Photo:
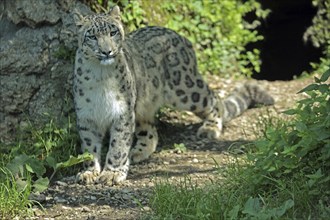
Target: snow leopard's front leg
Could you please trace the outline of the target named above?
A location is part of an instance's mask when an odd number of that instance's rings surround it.
[[[77,128],[78,128],[81,141],[81,151],[83,152],[87,151],[93,155],[93,160],[91,161],[84,162],[84,171],[78,173],[77,177],[77,181],[82,182],[88,184],[94,184],[97,179],[101,171],[101,153],[102,141],[103,137],[102,133],[97,131],[96,127],[90,121],[81,119],[78,118],[78,124]]]
[[[119,119],[115,120],[111,127],[110,132],[110,138],[109,147],[105,163],[104,168],[99,177],[98,182],[108,185],[118,184],[126,179],[129,169],[130,160],[129,159],[129,153],[132,143],[134,132],[135,127],[134,118],[134,112],[128,112],[128,113],[119,117]]]

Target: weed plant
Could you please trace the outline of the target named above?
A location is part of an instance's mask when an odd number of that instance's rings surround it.
[[[86,160],[91,159],[91,155],[87,153],[77,155],[77,147],[79,144],[76,130],[69,119],[66,125],[60,126],[55,123],[53,119],[49,119],[48,123],[46,123],[41,127],[37,127],[31,123],[21,131],[21,134],[15,142],[8,146],[2,146],[1,149],[10,149],[5,152],[1,151],[0,172],[0,219],[10,219],[16,216],[23,216],[26,214],[30,214],[29,209],[34,202],[29,200],[30,193],[39,193],[47,189],[50,182],[56,175],[71,175],[77,173],[77,167],[74,166]]]

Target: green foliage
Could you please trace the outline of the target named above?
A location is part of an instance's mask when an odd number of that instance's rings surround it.
[[[260,72],[260,67],[259,50],[255,49],[247,51],[245,47],[246,45],[263,39],[255,29],[260,24],[259,20],[265,18],[269,12],[268,10],[263,10],[259,2],[252,0],[245,1],[237,0],[219,1],[221,0],[201,0],[185,1],[169,0],[160,2],[150,1],[138,1],[120,0],[112,2],[105,0],[98,0],[98,6],[103,5],[104,9],[95,11],[106,11],[115,4],[120,6],[123,12],[123,21],[130,32],[147,24],[164,26],[174,30],[186,37],[192,42],[197,53],[197,58],[199,62],[199,70],[204,74],[210,73],[231,76],[245,75],[250,76],[254,72]],[[243,17],[249,13],[256,15],[256,19],[250,25]],[[93,0],[89,3],[93,6]]]
[[[229,1],[167,1],[163,4],[163,8],[172,15],[165,26],[170,28],[178,32],[189,39],[193,43],[196,50],[199,63],[199,68],[202,73],[224,74],[228,74],[229,76],[242,74],[250,76],[253,71],[260,72],[259,52],[256,48],[251,51],[246,51],[245,46],[249,43],[255,42],[264,39],[254,30],[258,25],[258,21],[254,21],[253,24],[248,24],[243,18],[248,12],[254,12],[258,18],[265,18],[268,12],[262,9],[259,3],[255,1],[244,1],[231,0]]]
[[[317,13],[314,17],[312,21],[312,25],[308,28],[304,34],[304,41],[311,41],[314,46],[318,48],[321,47],[323,51],[323,57],[321,58],[319,63],[312,63],[312,68],[319,72],[323,72],[327,69],[330,64],[330,2],[327,0],[312,0],[313,6],[317,8]]]
[[[283,178],[294,175],[297,172],[303,172],[310,181],[311,193],[315,184],[326,183],[330,184],[329,170],[330,170],[330,103],[329,99],[330,93],[330,88],[328,83],[326,83],[330,75],[330,70],[324,73],[320,79],[315,77],[315,83],[311,84],[299,92],[305,92],[309,97],[299,101],[296,108],[286,111],[285,113],[297,117],[293,121],[286,123],[279,127],[271,127],[267,130],[265,139],[261,140],[256,143],[257,150],[256,154],[251,155],[251,160],[256,161],[255,165],[255,169],[264,174],[277,178]]]
[[[177,144],[175,143],[173,147],[174,147],[175,152],[186,152],[187,150],[187,148],[184,143]]]
[[[49,122],[38,128],[34,125],[30,124],[22,131],[22,134],[16,142],[6,147],[9,151],[1,155],[2,160],[0,164],[0,195],[6,196],[7,200],[0,200],[0,209],[5,206],[10,212],[5,215],[14,216],[22,212],[33,202],[28,199],[29,193],[38,193],[47,189],[50,182],[58,171],[62,170],[61,174],[74,174],[78,171],[73,166],[87,160],[91,160],[93,156],[86,152],[81,155],[77,155],[78,138],[77,133],[70,120],[63,126],[58,126],[51,118]],[[23,201],[15,203],[16,202],[7,203],[7,201],[14,201],[20,199]],[[70,167],[70,170],[64,169]],[[11,205],[13,207],[7,207]]]
[[[18,141],[17,146],[12,146],[10,155],[14,158],[7,164],[7,168],[12,172],[14,176],[18,176],[24,180],[26,173],[34,177],[33,182],[38,184],[38,188],[34,189],[34,184],[33,187],[34,191],[40,191],[40,184],[44,184],[44,190],[47,187],[49,182],[48,177],[53,178],[55,174],[59,169],[69,167],[87,160],[91,160],[91,155],[85,153],[76,157],[72,156],[77,154],[78,138],[77,133],[70,120],[62,127],[60,127],[54,123],[53,119],[50,119],[43,127],[37,128],[30,123],[27,128],[24,129],[23,134]]]

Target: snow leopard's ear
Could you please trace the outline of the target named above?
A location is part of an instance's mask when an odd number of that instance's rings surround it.
[[[113,7],[112,8],[109,13],[109,16],[113,17],[115,19],[120,21],[121,19],[121,14],[120,9],[117,5]]]
[[[85,20],[84,16],[81,15],[77,9],[76,8],[73,12],[73,16],[74,20],[75,23],[78,28],[82,27],[85,21]]]

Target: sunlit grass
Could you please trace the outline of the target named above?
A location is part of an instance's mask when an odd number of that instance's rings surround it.
[[[16,216],[23,218],[32,214],[31,209],[30,209],[32,205],[31,201],[29,201],[28,197],[30,193],[31,189],[29,184],[22,187],[17,184],[16,180],[8,170],[4,167],[0,167],[0,219],[12,219]]]

